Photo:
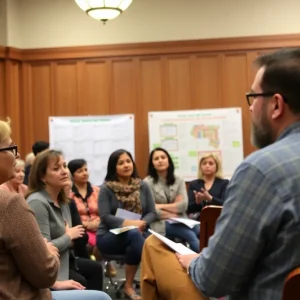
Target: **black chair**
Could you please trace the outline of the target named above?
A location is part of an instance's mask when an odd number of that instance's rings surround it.
[[[116,295],[115,295],[117,299],[121,299],[123,295],[121,294],[123,294],[122,290],[124,286],[126,281],[125,278],[117,280],[114,280],[110,275],[110,273],[108,269],[108,265],[111,261],[115,261],[120,264],[123,265],[125,261],[125,255],[114,255],[101,253],[102,258],[105,262],[105,273],[108,274],[109,284],[109,285],[105,287],[105,291],[107,294],[110,287],[114,287],[116,291]],[[136,289],[140,289],[140,280],[135,279],[134,282]]]

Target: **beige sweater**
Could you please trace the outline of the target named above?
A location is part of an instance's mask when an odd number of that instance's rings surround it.
[[[24,199],[18,194],[13,194],[9,192],[0,190],[0,300],[45,300],[52,299],[49,287],[53,285],[55,281],[59,267],[59,260],[51,254],[48,250],[41,234],[33,213]]]

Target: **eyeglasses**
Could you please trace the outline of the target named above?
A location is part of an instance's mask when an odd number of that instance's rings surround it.
[[[8,151],[12,152],[15,157],[17,157],[18,153],[17,145],[12,145],[14,146],[10,146],[5,148],[0,148],[0,152],[7,151]]]
[[[271,97],[275,94],[277,93],[275,92],[267,92],[263,93],[246,93],[246,98],[249,106],[252,106],[253,103],[255,98],[260,97]],[[282,97],[285,103],[286,101],[287,103],[287,98],[283,96]]]
[[[274,95],[276,93],[272,92],[268,92],[264,93],[246,93],[246,98],[249,106],[252,106],[253,103],[255,98],[260,97],[270,97]]]

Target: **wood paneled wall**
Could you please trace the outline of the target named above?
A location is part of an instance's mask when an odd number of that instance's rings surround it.
[[[200,109],[237,106],[242,107],[243,117],[244,151],[246,155],[253,151],[250,141],[250,112],[244,96],[250,88],[254,73],[252,62],[261,52],[284,46],[298,46],[300,38],[298,35],[285,36],[177,42],[154,43],[126,45],[24,50],[10,48],[0,49],[0,114],[10,116],[13,123],[13,137],[20,146],[22,156],[30,151],[32,143],[36,140],[48,140],[48,116],[95,115],[134,113],[136,122],[136,160],[141,174],[145,176],[145,170],[149,153],[147,117],[148,111]]]

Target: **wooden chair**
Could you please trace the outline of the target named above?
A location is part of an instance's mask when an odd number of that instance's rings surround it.
[[[201,221],[200,228],[200,250],[201,252],[203,248],[207,247],[208,243],[209,237],[213,235],[215,228],[216,222],[218,218],[220,215],[222,208],[222,206],[216,206],[210,205],[212,206],[207,206],[202,209],[200,216],[200,223]]]
[[[299,300],[300,298],[300,267],[297,268],[290,272],[286,279],[284,283],[283,293],[282,300]]]

